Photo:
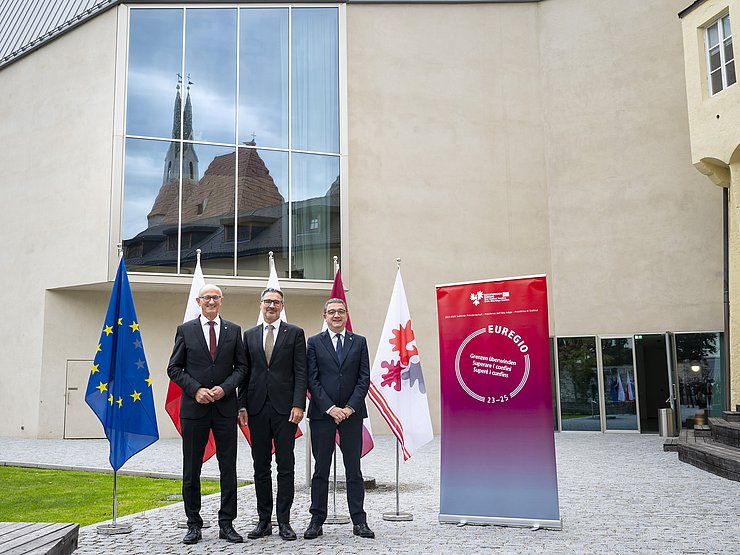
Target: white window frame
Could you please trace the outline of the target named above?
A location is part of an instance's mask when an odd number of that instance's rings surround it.
[[[724,21],[727,20],[729,28],[731,24],[729,14],[725,14],[715,20],[704,28],[704,47],[706,60],[707,82],[709,96],[714,96],[736,83],[728,83],[726,67],[728,63],[733,63],[734,68],[734,46],[733,49],[733,57],[730,61],[725,59],[725,43],[732,40],[732,34],[725,36],[724,31]],[[711,51],[715,47],[719,49],[720,62],[719,69],[712,72],[710,63]],[[719,70],[722,80],[721,88],[715,91],[712,88],[712,75]],[[717,29],[718,43],[710,48],[709,35],[711,29]]]

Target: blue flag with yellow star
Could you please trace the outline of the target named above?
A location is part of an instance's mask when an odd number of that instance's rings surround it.
[[[152,390],[152,381],[147,363],[129,282],[123,259],[120,260],[96,354],[92,366],[85,397],[86,401],[101,421],[110,445],[109,463],[116,471],[132,456],[155,442],[159,437]]]

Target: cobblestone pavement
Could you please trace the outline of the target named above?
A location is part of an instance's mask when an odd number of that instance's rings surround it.
[[[216,513],[218,506],[218,494],[204,498],[202,514],[215,525],[204,530],[204,540],[195,546],[185,546],[180,542],[185,531],[175,525],[184,517],[181,503],[121,518],[118,522],[131,522],[134,532],[124,536],[98,535],[95,524],[81,529],[78,554],[124,553],[128,554],[285,553],[327,554],[364,552],[417,554],[498,553],[737,553],[740,545],[740,483],[725,480],[678,461],[676,453],[662,452],[662,439],[654,435],[583,433],[556,433],[556,442],[562,531],[486,526],[439,524],[439,437],[400,465],[400,510],[413,513],[413,522],[384,522],[381,514],[396,510],[395,473],[395,443],[387,435],[376,438],[376,448],[363,459],[363,473],[376,479],[378,488],[367,492],[366,505],[369,526],[377,533],[375,541],[353,537],[350,525],[324,525],[324,537],[309,542],[301,538],[308,521],[309,492],[305,485],[305,440],[298,440],[296,448],[296,492],[292,524],[300,538],[295,542],[284,542],[276,536],[234,545],[217,539]],[[100,440],[31,440],[0,438],[0,463],[50,464],[80,467],[107,468],[108,443]],[[161,440],[127,462],[123,470],[175,474],[181,473],[180,440]],[[255,503],[253,486],[246,486],[239,489],[239,516],[234,526],[244,536],[253,526]],[[238,472],[241,479],[252,479],[251,460],[246,442],[240,442]],[[337,513],[347,513],[343,490],[337,492]],[[204,476],[217,476],[217,465],[212,459],[204,467]]]

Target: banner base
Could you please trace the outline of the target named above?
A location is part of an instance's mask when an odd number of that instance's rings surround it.
[[[514,527],[530,528],[534,530],[541,529],[562,530],[562,520],[531,519],[521,518],[492,517],[465,515],[452,515],[440,513],[438,518],[440,523],[449,523],[461,526],[468,524],[473,525],[490,525]]]

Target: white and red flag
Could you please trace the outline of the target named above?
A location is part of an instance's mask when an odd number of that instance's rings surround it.
[[[274,262],[273,252],[269,251],[269,275],[266,288],[281,291],[281,289]],[[284,304],[279,319],[287,323],[287,319]],[[258,314],[257,325],[264,323],[264,318],[261,309],[260,309]]]
[[[618,401],[622,402],[625,401],[626,397],[625,396],[625,392],[621,378],[621,374],[618,370],[617,373],[617,383]]]
[[[200,263],[200,254],[198,253],[196,265],[194,272],[185,312],[183,322],[187,322],[196,318],[201,314],[201,310],[196,300],[205,282]],[[174,382],[170,380],[168,387],[165,404],[165,409],[172,420],[178,432],[182,435],[180,419],[181,387]],[[216,450],[214,437],[211,431],[205,450],[203,460],[205,462],[215,454]]]
[[[363,420],[362,441],[362,447],[361,458],[365,456],[374,447],[374,443],[370,419],[367,417]],[[335,258],[335,276],[330,296],[330,298],[337,298],[343,300],[349,309],[346,297],[339,267],[336,262]],[[351,320],[348,313],[346,329],[352,332]],[[324,319],[322,330],[323,332],[329,327]],[[340,443],[338,432],[336,438],[336,444]]]
[[[434,438],[429,410],[424,379],[406,296],[399,268],[375,359],[372,367],[369,395],[401,445],[405,461],[418,449]]]
[[[633,401],[635,400],[632,382],[631,379],[629,372],[627,374],[627,400],[629,401]]]

